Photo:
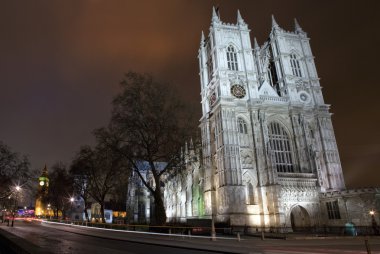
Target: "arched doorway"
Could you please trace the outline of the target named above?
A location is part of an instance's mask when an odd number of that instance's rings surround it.
[[[291,224],[293,231],[299,231],[308,230],[311,225],[310,218],[310,217],[306,209],[301,206],[298,205],[292,208],[290,216],[291,220]]]

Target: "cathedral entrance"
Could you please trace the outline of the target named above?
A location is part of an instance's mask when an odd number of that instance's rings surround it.
[[[291,211],[290,218],[291,216],[291,225],[294,232],[308,230],[311,225],[310,218],[310,217],[306,209],[301,206],[297,205]]]

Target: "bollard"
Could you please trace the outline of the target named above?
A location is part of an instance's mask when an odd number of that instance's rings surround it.
[[[370,246],[368,240],[369,239],[365,239],[365,244],[367,252],[367,254],[371,254],[371,251]]]
[[[240,236],[240,232],[237,232],[237,239],[239,243],[241,241]]]
[[[265,240],[264,231],[262,229],[261,234],[261,240]]]
[[[189,228],[188,233],[189,238],[191,238],[191,228],[190,230]]]

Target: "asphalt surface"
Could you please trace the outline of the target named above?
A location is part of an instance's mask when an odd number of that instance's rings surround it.
[[[219,238],[215,243],[208,239],[184,236],[174,236],[120,232],[101,229],[90,229],[73,226],[64,226],[53,224],[17,221],[14,228],[6,227],[5,224],[0,224],[0,230],[5,230],[9,235],[13,234],[26,240],[30,245],[34,246],[33,253],[105,253],[109,254],[114,253],[252,253],[275,254],[296,254],[300,253],[317,254],[327,253],[338,254],[367,254],[364,242],[365,238],[359,237],[351,237],[331,239],[313,239],[293,240],[283,240],[267,239],[263,241],[258,238],[243,237],[239,243],[236,238]],[[373,237],[367,239],[371,248],[372,254],[380,254],[380,237]]]

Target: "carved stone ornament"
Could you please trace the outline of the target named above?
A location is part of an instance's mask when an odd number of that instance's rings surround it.
[[[246,94],[245,88],[241,85],[237,84],[235,84],[231,86],[231,94],[237,98],[244,98]]]
[[[216,95],[214,91],[209,97],[209,104],[211,108],[216,101]]]
[[[299,92],[299,98],[301,102],[308,103],[310,100],[311,99],[309,94],[307,92],[303,91]]]

